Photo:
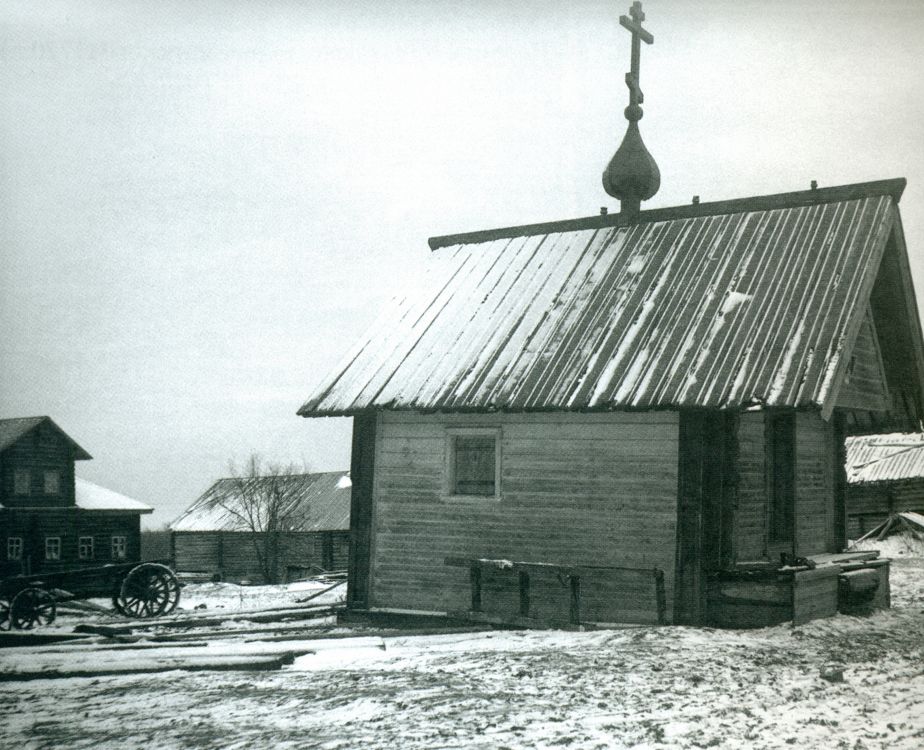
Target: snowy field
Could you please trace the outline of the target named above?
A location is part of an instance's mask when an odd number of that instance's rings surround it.
[[[282,670],[267,672],[188,672],[8,682],[0,695],[0,748],[353,748],[398,750],[420,748],[839,748],[855,750],[924,748],[924,555],[919,547],[888,541],[895,560],[892,577],[893,609],[864,619],[840,616],[794,628],[788,625],[754,631],[725,631],[684,627],[644,628],[582,633],[546,632],[500,632],[387,638],[369,633],[358,639],[250,643],[246,648],[289,649],[304,654]],[[184,606],[209,613],[285,605],[311,592],[297,589],[202,584],[184,589]],[[0,652],[0,665],[57,657],[7,648]],[[236,653],[245,646],[243,637],[208,643],[210,653]]]

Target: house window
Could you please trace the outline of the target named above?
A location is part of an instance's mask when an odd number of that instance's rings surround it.
[[[112,536],[111,543],[112,559],[124,559],[127,554],[127,538],[124,536]]]
[[[47,495],[55,495],[59,494],[60,480],[60,472],[57,470],[44,470],[44,493]]]
[[[31,487],[31,472],[27,469],[16,469],[14,473],[14,495],[29,495]]]
[[[86,560],[93,559],[94,555],[94,538],[91,536],[79,536],[78,552],[79,558]]]
[[[500,431],[496,429],[451,429],[449,433],[449,489],[451,495],[466,496],[495,497],[499,496],[500,440]]]
[[[45,560],[61,560],[61,537],[45,537]]]
[[[23,539],[20,537],[7,537],[7,560],[21,560],[23,551]]]
[[[795,415],[791,413],[768,413],[767,435],[768,441],[769,497],[769,536],[771,542],[792,542],[794,527],[795,477]]]

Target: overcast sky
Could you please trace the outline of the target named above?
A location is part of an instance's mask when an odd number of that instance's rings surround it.
[[[187,0],[100,1],[4,0],[0,11],[0,417],[49,414],[95,458],[77,466],[79,475],[155,506],[154,524],[171,520],[235,460],[256,452],[270,460],[328,470],[348,469],[350,424],[346,419],[305,420],[294,415],[315,381],[337,362],[383,304],[425,262],[429,235],[597,214],[601,205],[617,208],[602,190],[599,176],[623,135],[630,36],[617,23],[631,2],[375,2]],[[662,188],[646,208],[763,194],[900,176],[910,181],[901,205],[917,290],[924,277],[924,2],[887,0],[803,2],[650,0],[644,4],[655,43],[642,49],[643,136],[662,173]]]

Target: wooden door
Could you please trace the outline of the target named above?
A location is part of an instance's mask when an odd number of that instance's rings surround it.
[[[728,564],[732,555],[732,521],[734,486],[732,481],[736,440],[734,415],[716,411],[681,411],[678,458],[678,523],[674,621],[679,624],[706,624],[706,592],[707,574]]]

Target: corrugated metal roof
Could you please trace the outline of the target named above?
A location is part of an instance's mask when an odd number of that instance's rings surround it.
[[[27,417],[0,419],[0,451],[4,450],[12,445],[36,427],[46,421],[61,434],[64,439],[71,444],[75,452],[74,456],[75,460],[87,460],[93,458],[71,438],[48,416],[39,416],[35,417]]]
[[[893,433],[887,434],[852,437],[847,439],[847,470],[848,482],[852,484],[866,484],[878,482],[906,480],[924,478],[924,433]]]
[[[245,520],[247,513],[244,496],[257,499],[276,481],[282,498],[280,505],[280,530],[297,531],[328,531],[349,529],[351,486],[348,472],[326,472],[276,477],[232,478],[219,479],[176,520],[170,526],[171,531],[252,531],[251,524]],[[266,528],[258,522],[255,527]]]
[[[582,229],[573,221],[559,231],[493,238],[483,233],[434,251],[415,291],[397,298],[341,364],[315,389],[299,413],[305,416],[354,414],[369,408],[429,410],[578,410],[683,406],[728,407],[751,404],[832,407],[845,349],[851,346],[896,213],[891,193],[880,189],[874,195],[803,205],[649,221],[630,226],[599,226]]]
[[[150,513],[154,510],[146,504],[75,476],[75,498],[77,507],[86,510]]]

